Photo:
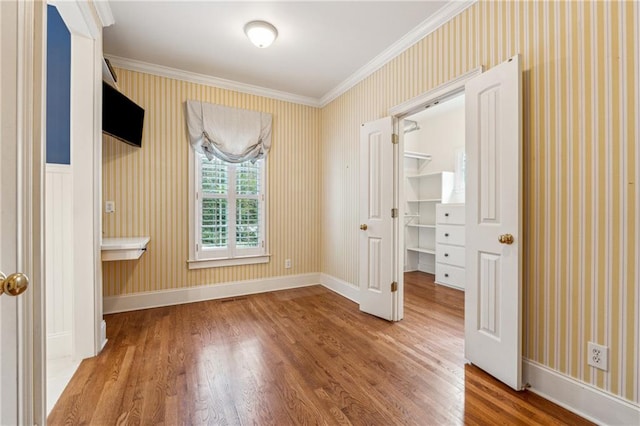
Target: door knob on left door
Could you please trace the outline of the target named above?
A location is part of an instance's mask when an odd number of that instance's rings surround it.
[[[25,274],[21,273],[14,273],[6,277],[4,273],[0,272],[0,295],[5,293],[11,296],[17,296],[21,294],[28,289],[29,282],[29,278]]]
[[[361,230],[367,230],[368,228],[367,224],[361,224],[360,227]]]
[[[509,245],[513,243],[514,242],[514,238],[513,235],[509,234],[504,234],[499,236],[499,242],[503,244],[507,244]]]

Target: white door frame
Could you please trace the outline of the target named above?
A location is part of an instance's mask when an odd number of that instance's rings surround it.
[[[73,311],[73,356],[77,359],[87,358],[98,354],[106,342],[103,313],[101,254],[102,220],[101,210],[102,198],[102,66],[103,59],[102,44],[102,27],[114,23],[107,3],[92,8],[90,3],[80,0],[67,1],[61,0],[49,0],[48,4],[56,7],[71,35],[71,157],[73,174],[74,224],[74,246],[93,249],[74,250],[73,271]],[[92,283],[92,287],[85,284]]]
[[[404,139],[402,122],[404,118],[423,110],[428,107],[464,92],[465,83],[483,72],[483,67],[478,67],[454,79],[420,95],[389,109],[389,113],[394,119],[394,132],[399,135],[398,154],[395,158],[394,195],[394,205],[398,206],[398,217],[403,218],[405,213],[404,202],[404,169],[403,165]],[[396,258],[394,275],[397,276],[398,290],[393,300],[394,306],[394,321],[398,321],[404,318],[404,236],[403,228],[404,224],[401,219],[394,222],[394,243]]]

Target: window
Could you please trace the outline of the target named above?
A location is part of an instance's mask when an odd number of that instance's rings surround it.
[[[258,160],[254,163],[248,162],[235,164],[225,162],[216,158],[209,160],[201,153],[192,153],[191,182],[193,190],[190,213],[191,225],[191,240],[189,269],[268,262],[266,238],[266,222],[265,159]]]

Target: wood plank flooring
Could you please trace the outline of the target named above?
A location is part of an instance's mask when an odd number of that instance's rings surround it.
[[[421,273],[407,273],[405,280],[405,319],[397,323],[389,323],[360,312],[356,304],[320,286],[111,315],[106,316],[109,343],[99,356],[84,361],[49,416],[49,425],[86,424],[99,425],[132,424],[288,425],[301,424],[345,425],[564,424],[591,424],[583,419],[529,392],[516,393],[475,367],[463,364],[463,293],[433,284],[433,276]]]

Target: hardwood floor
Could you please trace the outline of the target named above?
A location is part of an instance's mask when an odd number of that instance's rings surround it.
[[[106,316],[109,343],[99,356],[84,361],[49,416],[49,424],[85,424],[102,425],[125,424],[245,424],[268,425],[311,424],[346,425],[555,424],[591,424],[583,419],[529,392],[516,393],[475,367],[463,364],[463,293],[433,284],[433,276],[420,273],[407,273],[405,280],[405,319],[397,323],[389,323],[360,312],[356,304],[320,286],[111,315]]]

